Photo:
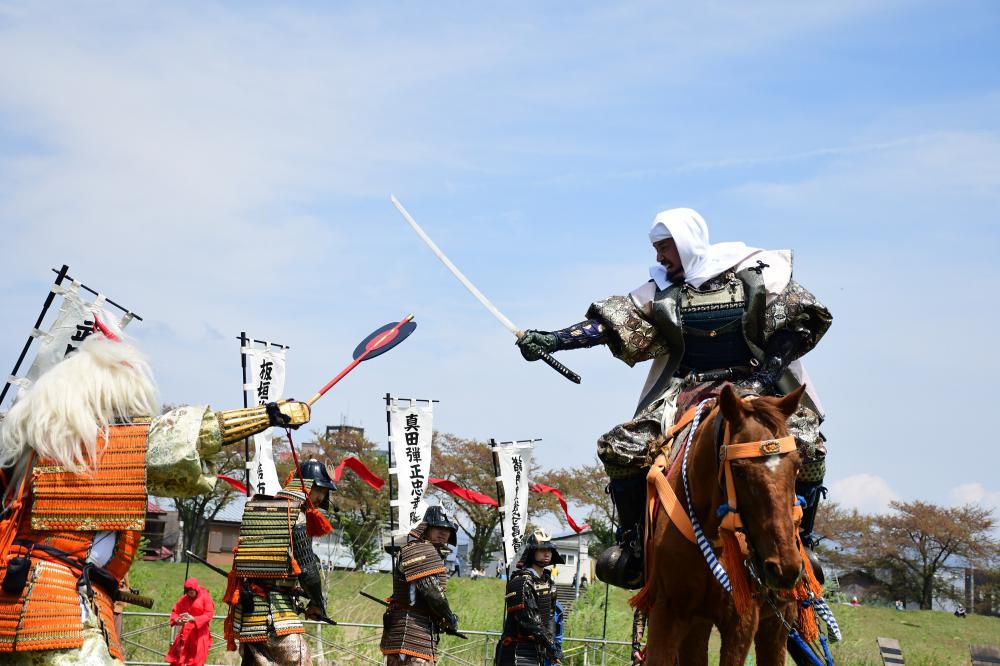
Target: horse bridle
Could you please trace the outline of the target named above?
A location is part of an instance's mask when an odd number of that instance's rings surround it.
[[[741,459],[753,459],[785,454],[797,450],[797,445],[793,434],[782,437],[735,444],[727,444],[726,439],[729,426],[724,420],[720,409],[714,423],[720,486],[726,493],[726,503],[718,507],[717,514],[723,518],[719,528],[734,531],[744,531],[744,525],[739,512],[731,465],[731,461]],[[802,507],[797,501],[792,509],[792,517],[795,522],[801,521]]]

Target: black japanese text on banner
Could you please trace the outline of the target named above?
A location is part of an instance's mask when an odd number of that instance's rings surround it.
[[[280,400],[284,394],[286,349],[267,345],[263,347],[251,346],[245,349],[248,383],[244,388],[247,392],[249,405],[260,405]],[[273,428],[253,436],[255,451],[253,460],[249,465],[249,487],[252,493],[273,495],[281,489],[274,461],[272,444]]]
[[[397,481],[396,499],[392,504],[398,508],[397,536],[405,534],[420,522],[427,507],[424,496],[429,478],[433,429],[433,403],[429,401],[423,404],[407,399],[392,398],[388,408],[389,412],[390,443],[394,468],[390,472],[394,474]],[[404,408],[401,403],[408,404]]]
[[[80,283],[74,282],[62,291],[63,299],[57,315],[48,332],[39,331],[33,334],[38,338],[39,345],[34,361],[25,376],[29,385],[79,347],[82,342],[94,331],[94,311],[99,312],[104,323],[110,325],[114,324],[102,310],[106,299],[99,295],[92,303],[84,302],[79,293]],[[118,325],[123,329],[130,319],[125,319]]]
[[[505,560],[508,566],[515,564],[519,555],[525,535],[528,519],[529,472],[533,451],[534,441],[501,443],[496,444],[494,449],[499,475],[498,482],[502,485],[503,504],[500,508],[502,515],[502,528]]]

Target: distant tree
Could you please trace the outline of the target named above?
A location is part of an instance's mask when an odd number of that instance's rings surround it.
[[[606,491],[609,481],[602,465],[595,459],[595,464],[548,471],[542,475],[545,483],[559,489],[567,501],[576,506],[585,509],[588,523],[601,521],[607,526],[612,526],[614,509],[610,495]],[[560,507],[557,515],[563,516]]]
[[[844,571],[854,568],[864,568],[858,558],[857,547],[860,543],[861,537],[872,530],[873,516],[860,513],[855,509],[847,510],[835,502],[820,502],[814,529],[817,545],[815,549],[821,559]]]
[[[448,479],[465,488],[496,498],[496,485],[491,450],[486,442],[463,438],[447,433],[435,433],[433,439],[433,461],[431,467],[432,476]],[[430,493],[439,499],[447,512],[458,522],[461,531],[465,533],[470,542],[469,561],[471,567],[481,569],[486,559],[500,548],[498,529],[501,514],[495,507],[468,502],[431,486]]]
[[[357,570],[380,560],[382,545],[382,532],[389,520],[388,488],[377,491],[351,472],[346,472],[337,484],[337,491],[331,495],[331,504],[336,508],[334,526],[341,531],[342,542],[349,547]],[[334,466],[347,457],[356,457],[377,475],[384,479],[388,477],[388,466],[386,458],[379,454],[377,445],[364,437],[360,431],[343,429],[336,432],[325,434],[314,433],[315,441],[308,443],[307,449],[313,457],[325,463],[332,475]],[[279,475],[283,479],[293,468],[286,439],[283,445],[275,440],[275,458],[280,458]],[[300,452],[300,462],[305,462],[304,457]]]
[[[930,609],[935,597],[945,593],[942,575],[947,567],[973,562],[991,563],[996,561],[1000,546],[993,535],[996,524],[992,511],[978,506],[944,507],[920,501],[891,503],[889,512],[871,517],[828,509],[819,528],[837,533],[836,537],[830,536],[838,550],[833,550],[843,566],[853,566],[884,582],[887,597],[917,600],[921,609]]]

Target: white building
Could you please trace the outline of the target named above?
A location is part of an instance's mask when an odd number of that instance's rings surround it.
[[[553,538],[552,543],[563,557],[565,563],[554,567],[553,576],[557,585],[574,585],[577,573],[579,569],[581,584],[589,584],[595,582],[594,569],[594,564],[589,555],[589,545],[597,540],[591,530],[585,530],[579,534],[573,533]]]

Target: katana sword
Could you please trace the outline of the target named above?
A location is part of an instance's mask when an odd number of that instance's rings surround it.
[[[391,194],[391,201],[396,208],[411,227],[437,257],[448,269],[485,308],[506,328],[519,339],[525,334],[512,322],[456,267],[417,223],[395,196]],[[539,350],[540,358],[570,381],[579,384],[581,380],[580,376],[566,367],[546,352]]]
[[[382,599],[368,593],[363,590],[359,590],[358,594],[385,607],[389,606],[388,602]],[[469,638],[465,634],[456,630],[451,631],[445,631],[446,634],[455,636],[462,639],[466,640]]]

